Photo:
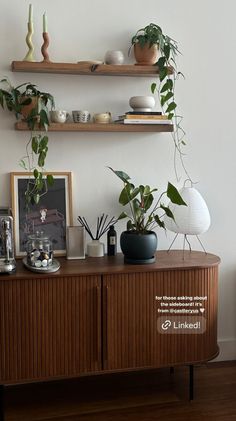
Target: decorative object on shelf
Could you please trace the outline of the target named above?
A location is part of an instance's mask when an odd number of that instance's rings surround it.
[[[96,240],[93,240],[87,244],[87,255],[90,257],[103,257],[105,252],[104,242],[103,244],[101,241],[94,239]]]
[[[13,225],[13,219],[11,209],[4,207],[0,207],[0,273],[13,273],[16,269],[16,265],[14,253]]]
[[[91,116],[89,111],[85,110],[74,110],[73,112],[72,110],[73,119],[75,123],[86,123],[90,121]]]
[[[28,172],[33,173],[34,181],[34,185],[30,179],[26,187],[25,196],[26,205],[28,206],[39,203],[41,197],[46,194],[48,186],[53,183],[53,178],[49,173],[46,178],[43,176],[45,163],[48,151],[48,136],[46,132],[49,125],[49,115],[48,104],[52,110],[55,106],[53,97],[50,93],[39,91],[36,85],[29,83],[24,83],[16,87],[12,86],[8,79],[3,79],[0,83],[4,84],[4,89],[0,89],[0,105],[5,108],[14,113],[17,119],[21,118],[26,123],[27,127],[30,131],[30,138],[27,142],[26,147],[26,154],[20,161],[20,166]],[[38,129],[37,133],[34,131]]]
[[[165,228],[165,224],[163,220],[164,215],[167,215],[174,220],[174,215],[169,206],[166,206],[162,201],[163,196],[167,196],[173,204],[186,206],[185,202],[174,185],[168,182],[167,190],[159,195],[159,197],[155,203],[153,193],[157,191],[157,187],[152,189],[149,185],[140,185],[136,187],[130,180],[129,175],[122,171],[118,171],[108,167],[124,184],[124,186],[119,197],[119,203],[125,206],[129,205],[130,211],[130,215],[126,212],[122,212],[117,220],[128,218],[127,229],[121,237],[121,249],[124,255],[125,262],[136,264],[153,263],[155,260],[155,252],[157,244],[157,240],[155,232],[153,231],[156,227]]]
[[[54,110],[50,111],[50,117],[52,122],[59,123],[65,123],[69,117],[69,113],[67,111],[63,110]]]
[[[43,15],[43,34],[42,32],[43,40],[44,40],[43,44],[41,48],[41,50],[43,57],[44,58],[42,62],[50,62],[48,51],[49,42],[49,38],[47,26],[47,18],[46,11]]]
[[[68,226],[67,228],[66,241],[66,249],[67,253],[66,255],[67,259],[71,260],[74,259],[85,259],[85,230],[84,226]]]
[[[26,43],[29,49],[23,61],[28,61],[33,62],[35,61],[33,53],[34,53],[34,46],[32,41],[32,37],[34,32],[33,23],[33,18],[32,20],[33,14],[33,7],[31,3],[29,6],[28,29],[28,32],[26,38]]]
[[[124,62],[124,55],[122,51],[116,50],[108,50],[105,55],[104,62],[105,60],[105,64],[116,65],[122,65]]]
[[[32,189],[34,185],[33,173],[16,172],[18,173],[11,173],[11,196],[14,221],[15,245],[16,256],[20,257],[25,255],[26,245],[28,239],[28,235],[33,234],[37,231],[43,231],[46,235],[50,236],[53,246],[54,255],[66,255],[66,227],[72,224],[72,194],[71,179],[72,177],[70,172],[63,172],[59,173],[53,172],[49,173],[53,176],[54,183],[48,187],[48,191],[39,204],[32,205],[30,209],[26,207],[25,196],[25,191],[28,183],[32,184]],[[44,173],[44,177],[47,177],[48,173]]]
[[[117,253],[117,234],[115,230],[114,225],[110,225],[109,229],[107,232],[107,255],[110,256],[115,256]]]
[[[34,233],[29,235],[26,245],[27,259],[27,263],[29,267],[40,268],[42,267],[48,269],[52,265],[53,257],[53,250],[52,243],[48,236],[42,231],[37,231]],[[46,210],[45,213],[46,215]]]
[[[134,96],[130,98],[129,103],[130,107],[133,108],[134,111],[150,112],[154,108],[155,104],[155,100],[153,96]]]
[[[210,226],[211,220],[209,212],[207,205],[205,201],[197,189],[193,187],[191,182],[191,187],[184,186],[179,192],[181,196],[187,205],[187,207],[178,207],[172,204],[168,205],[173,213],[174,213],[175,217],[175,222],[173,222],[166,214],[165,219],[165,225],[167,229],[177,234],[176,235],[169,249],[171,248],[179,234],[184,234],[184,249],[186,240],[188,244],[191,251],[191,246],[188,240],[187,236],[196,236],[204,251],[206,250],[203,245],[198,236],[202,234],[208,230]]]
[[[95,123],[104,124],[110,123],[111,121],[111,114],[110,112],[107,112],[103,113],[98,113],[94,114],[93,118]]]
[[[118,220],[114,217],[108,219],[108,215],[103,214],[99,217],[97,217],[96,235],[92,235],[92,231],[85,217],[79,216],[77,218],[80,224],[84,227],[86,231],[89,235],[92,240],[87,246],[88,254],[91,257],[100,257],[104,256],[104,244],[99,241],[102,236],[108,231],[110,226],[115,224]]]
[[[27,257],[24,257],[22,261],[23,261],[24,266],[28,269],[33,272],[40,273],[52,273],[58,271],[60,268],[60,264],[58,260],[54,258],[53,259],[52,263],[50,266],[46,267],[40,266],[42,267],[35,267],[28,264]]]

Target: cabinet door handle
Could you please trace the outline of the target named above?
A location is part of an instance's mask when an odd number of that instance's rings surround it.
[[[109,300],[108,302],[109,296],[109,289],[108,285],[105,285],[104,288],[104,325],[103,344],[104,348],[103,355],[103,364],[105,369],[107,369],[108,361],[108,308]]]
[[[101,342],[100,337],[101,339],[101,323],[100,304],[100,286],[96,285],[96,290],[95,288],[96,296],[96,321],[95,321],[97,328],[96,347],[96,357],[95,357],[99,365],[100,363],[101,365],[101,345],[100,347]]]

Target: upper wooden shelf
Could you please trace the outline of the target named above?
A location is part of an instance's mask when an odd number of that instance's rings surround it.
[[[159,70],[157,66],[128,65],[110,65],[102,64],[94,65],[90,63],[58,63],[48,62],[50,63],[42,62],[14,61],[13,61],[11,65],[12,72],[48,73],[57,74],[94,75],[121,76],[131,76],[135,77],[144,76],[148,76],[153,77],[159,75]],[[171,68],[170,69],[170,73],[172,73]]]
[[[51,123],[48,129],[49,131],[82,132],[173,132],[173,124],[144,125],[146,124],[125,124],[111,123],[107,124],[89,123]],[[15,129],[21,131],[29,130],[26,123],[22,122],[16,122],[15,125]]]

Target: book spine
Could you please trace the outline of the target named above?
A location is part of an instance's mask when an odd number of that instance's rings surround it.
[[[162,112],[154,111],[130,111],[128,112],[124,113],[127,115],[162,115]]]
[[[168,116],[166,115],[126,115],[125,118],[128,119],[137,119],[150,120],[154,119],[159,120],[164,120],[168,119]]]
[[[171,120],[167,119],[163,120],[151,119],[152,120],[136,119],[124,119],[124,124],[159,124],[172,125]]]

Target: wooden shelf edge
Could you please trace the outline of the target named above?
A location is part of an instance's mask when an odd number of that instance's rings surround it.
[[[58,74],[91,75],[124,76],[148,76],[153,77],[158,76],[159,72],[158,67],[154,65],[152,66],[139,66],[133,64],[117,65],[110,65],[102,64],[94,65],[90,63],[70,63],[38,62],[16,61],[11,62],[11,70],[14,72],[46,73]],[[172,73],[171,67],[169,73]]]
[[[51,123],[48,130],[50,131],[63,132],[173,132],[173,124],[144,125],[146,124],[121,124],[113,123],[107,124],[85,123],[62,123],[64,124],[56,123]],[[15,122],[15,130],[22,131],[27,131],[29,130],[26,123],[22,122]]]

